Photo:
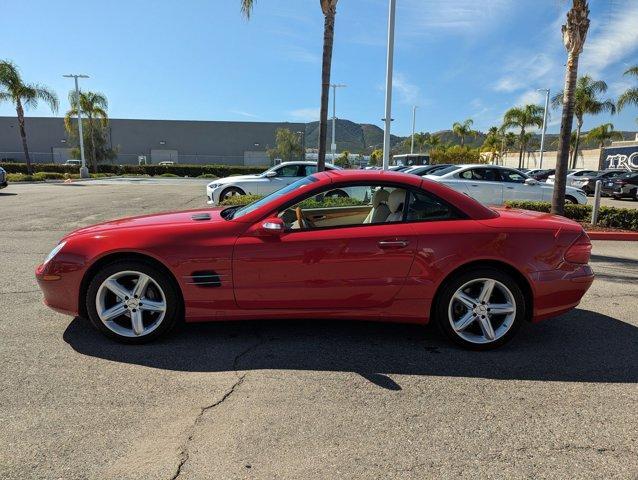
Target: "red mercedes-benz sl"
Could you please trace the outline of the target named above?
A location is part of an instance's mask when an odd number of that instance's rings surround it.
[[[588,264],[591,250],[590,240],[579,224],[559,216],[511,209],[492,209],[439,183],[404,173],[356,170],[323,172],[311,175],[249,205],[161,214],[122,219],[80,229],[65,236],[37,269],[36,276],[48,306],[65,314],[86,317],[105,335],[124,342],[141,343],[165,334],[181,321],[192,322],[252,319],[354,319],[425,324],[433,319],[448,337],[466,348],[489,349],[507,342],[525,320],[534,322],[566,312],[576,306],[595,278]]]

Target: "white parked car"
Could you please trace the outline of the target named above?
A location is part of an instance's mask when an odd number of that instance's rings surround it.
[[[8,186],[7,177],[6,171],[1,167],[0,168],[0,189],[4,188]]]
[[[206,186],[207,201],[208,205],[217,205],[226,199],[232,196],[249,194],[254,195],[267,195],[317,171],[316,162],[304,161],[284,162],[273,167],[260,174],[251,175],[232,176],[214,180]],[[340,169],[327,163],[326,170]]]
[[[468,195],[485,204],[492,205],[500,205],[509,200],[538,201],[550,201],[553,193],[553,186],[538,181],[517,170],[495,165],[452,165],[446,169],[437,171],[430,175],[426,175],[425,178],[441,182],[455,189]],[[587,197],[584,191],[567,186],[566,193],[566,203],[587,204]]]
[[[579,181],[585,177],[589,180],[589,178],[593,177],[599,174],[599,172],[594,170],[578,169],[576,170],[568,170],[566,181],[566,185],[569,186],[579,187],[584,184]],[[546,183],[550,184],[554,184],[555,180],[555,175],[553,174],[547,178]]]

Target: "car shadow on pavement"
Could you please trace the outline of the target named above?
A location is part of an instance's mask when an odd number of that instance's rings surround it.
[[[64,340],[79,353],[112,361],[177,371],[210,372],[241,370],[245,371],[267,369],[354,372],[383,388],[400,391],[400,385],[387,376],[393,374],[464,377],[516,380],[635,383],[638,379],[638,328],[619,320],[591,311],[577,309],[567,314],[536,325],[525,324],[511,343],[495,351],[477,352],[462,350],[449,343],[433,327],[361,322],[295,321],[229,322],[185,325],[179,333],[157,342],[140,346],[122,345],[109,340],[93,329],[87,320],[75,317],[64,333]]]

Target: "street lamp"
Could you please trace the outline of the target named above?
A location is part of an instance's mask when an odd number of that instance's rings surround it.
[[[302,152],[301,160],[304,161],[306,160],[305,155],[305,132],[303,131],[298,131],[295,133],[299,135],[300,144]]]
[[[342,84],[332,84],[330,85],[333,89],[333,108],[332,131],[332,141],[331,145],[332,159],[333,163],[336,156],[336,142],[335,138],[336,122],[336,88],[344,88],[348,85]]]
[[[392,87],[393,63],[394,33],[395,20],[396,0],[389,0],[388,21],[387,51],[386,74],[385,99],[385,114],[383,160],[383,170],[387,170],[389,167],[390,145],[391,113]]]
[[[80,100],[80,92],[78,82],[78,78],[89,78],[89,76],[81,74],[67,74],[62,77],[69,78],[73,78],[75,83],[76,100],[77,104],[76,105],[78,122],[79,134],[80,149],[81,161],[82,165],[80,169],[80,174],[81,178],[88,178],[89,176],[88,168],[86,166],[83,137],[82,122]]]
[[[414,143],[415,129],[416,113],[416,109],[418,108],[415,104],[413,107],[412,132],[410,153],[413,154],[414,152]]]
[[[547,119],[549,99],[550,93],[550,89],[537,89],[537,91],[544,91],[546,94],[544,109],[543,123],[542,130],[540,151],[540,155],[539,168],[542,169],[544,150],[545,137],[547,125]]]

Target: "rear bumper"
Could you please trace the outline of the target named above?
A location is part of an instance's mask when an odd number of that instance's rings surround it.
[[[536,322],[562,314],[576,307],[591,285],[595,277],[593,271],[589,265],[577,265],[565,263],[560,269],[551,271],[538,272],[534,275],[535,297],[532,321]]]

